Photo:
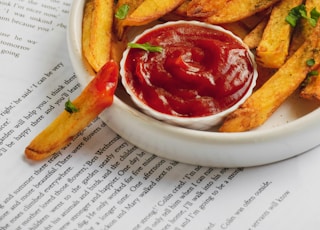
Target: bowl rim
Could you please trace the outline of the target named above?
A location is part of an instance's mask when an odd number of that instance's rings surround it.
[[[225,29],[221,26],[209,24],[204,22],[196,21],[192,20],[188,21],[184,20],[178,20],[176,21],[170,21],[158,24],[151,27],[136,35],[131,42],[135,43],[142,37],[151,32],[161,28],[169,27],[173,25],[179,25],[192,24],[196,26],[207,28],[218,31],[228,35],[237,41],[247,52],[249,56],[249,61],[253,68],[252,76],[250,84],[247,89],[246,93],[233,105],[217,113],[204,116],[190,117],[184,117],[167,114],[161,112],[149,106],[140,99],[132,88],[130,84],[127,80],[125,68],[124,67],[127,60],[127,57],[131,49],[130,47],[127,47],[124,52],[122,58],[120,62],[120,70],[121,82],[124,87],[126,91],[130,96],[134,103],[139,107],[146,113],[151,116],[157,119],[165,122],[171,124],[193,129],[206,130],[221,123],[225,116],[226,116],[238,108],[252,93],[257,81],[258,75],[257,66],[254,55],[247,45],[236,35],[230,31]]]

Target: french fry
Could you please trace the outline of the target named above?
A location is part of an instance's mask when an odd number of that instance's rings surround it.
[[[309,100],[313,100],[320,101],[320,79],[318,75],[314,76],[310,76],[307,80],[309,80],[306,85],[302,90],[300,93],[301,97]],[[300,42],[305,40],[309,37],[311,32],[312,32],[313,28],[309,22],[305,20],[300,23],[301,26],[299,32],[301,33],[297,34],[297,37],[293,42],[295,46],[298,46]],[[320,10],[320,0],[306,0],[306,11],[310,14],[309,12],[313,9],[316,8],[314,9]],[[318,69],[319,73],[320,69]]]
[[[228,116],[218,131],[225,132],[240,132],[253,129],[263,124],[284,101],[296,90],[305,78],[308,72],[320,65],[320,25],[319,23],[308,39],[304,43],[286,62],[261,88],[256,91],[235,111]],[[315,59],[315,64],[312,68],[306,64],[306,60]]]
[[[256,50],[256,59],[258,63],[266,67],[271,68],[278,68],[282,66],[286,60],[288,55],[291,36],[293,29],[291,25],[285,20],[289,12],[292,8],[297,6],[301,4],[303,0],[284,0],[276,4],[272,11],[268,22],[264,30],[262,38]]]
[[[240,22],[232,22],[234,23],[221,24],[220,26],[230,31],[239,37],[243,39],[249,32],[248,28],[245,25]]]
[[[244,19],[257,13],[265,10],[273,5],[280,0],[247,0],[249,1],[237,0],[228,1],[222,0],[218,0],[223,2],[221,8],[217,9],[215,13],[209,17],[205,18],[204,21],[205,21],[212,24],[216,24],[229,23]]]
[[[113,97],[118,81],[118,66],[115,62],[111,61],[106,63],[93,79],[81,93],[72,103],[80,110],[77,112],[71,113],[64,111],[46,128],[32,140],[30,144],[26,147],[25,152],[26,157],[33,160],[41,160],[53,154],[69,143],[75,135],[83,129],[100,114],[103,110],[111,105],[113,101]]]
[[[170,12],[184,2],[184,0],[163,0],[159,1],[155,0],[145,0],[130,14],[122,21],[122,25],[125,26],[136,26],[145,25],[160,18],[161,17]]]
[[[173,13],[181,17],[186,17],[186,18],[188,17],[187,13],[188,7],[190,3],[190,1],[186,0],[181,4],[177,7],[177,8],[173,10]]]
[[[110,59],[116,61],[119,65],[121,60],[124,51],[127,47],[127,41],[126,39],[118,40],[117,36],[114,34],[112,34],[111,47],[110,55]]]
[[[256,26],[264,20],[268,19],[270,15],[272,8],[273,7],[270,7],[266,9],[246,18],[242,19],[241,22],[242,23],[247,26],[247,27],[249,30],[253,30]]]
[[[315,100],[320,102],[320,79],[319,75],[314,75],[316,76],[310,76],[308,77],[309,81],[305,87],[301,90],[300,95],[303,98],[310,100]],[[318,68],[317,71],[318,73],[320,70],[320,68]]]
[[[84,9],[82,41],[83,41],[83,51],[84,55],[88,62],[96,72],[110,59],[111,41],[112,32],[113,16],[113,0],[89,0],[86,4]]]
[[[92,53],[90,42],[91,34],[92,14],[94,7],[94,5],[93,0],[88,0],[85,4],[84,8],[82,24],[82,48],[83,56],[84,56],[86,60],[92,68],[97,65],[96,61]]]
[[[289,51],[289,55],[295,52],[302,44],[308,37],[312,31],[313,30],[313,26],[307,21],[309,20],[300,20],[300,21],[297,25],[294,32],[292,41],[291,42]],[[310,13],[312,9],[317,8],[315,9],[320,10],[320,0],[306,0],[305,3],[306,8],[307,16],[310,17]]]
[[[129,7],[127,14],[128,15],[124,15],[126,18],[126,16],[131,14],[135,11],[137,7],[141,5],[141,3],[145,0],[118,0],[118,1],[115,7],[115,12],[118,12],[120,8],[126,5]],[[114,24],[115,24],[116,33],[119,39],[122,39],[126,25],[124,24],[124,20],[116,17],[115,20]]]
[[[266,18],[263,20],[252,30],[243,38],[244,43],[246,43],[250,49],[254,49],[257,48],[262,38],[264,30],[267,24],[268,20],[268,18]]]
[[[186,10],[187,15],[191,17],[208,17],[216,13],[225,6],[226,2],[225,0],[214,0],[216,1],[208,0],[193,0],[189,2],[189,3]]]

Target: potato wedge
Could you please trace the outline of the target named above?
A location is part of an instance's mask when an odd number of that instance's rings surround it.
[[[290,47],[289,54],[295,52],[309,36],[313,29],[312,25],[307,21],[309,20],[300,20],[300,21],[297,25],[294,32],[292,41],[291,42]],[[307,12],[307,16],[310,17],[310,13],[315,7],[319,12],[320,8],[320,0],[306,0],[305,3],[306,10]]]
[[[211,16],[204,19],[206,22],[214,24],[218,24],[234,22],[248,17],[253,15],[266,9],[270,7],[280,0],[247,0],[249,1],[237,0],[226,1],[218,0],[223,2],[223,4],[221,8],[217,9],[217,11]]]
[[[316,76],[312,76],[308,77],[309,81],[307,85],[301,90],[300,95],[303,98],[310,100],[315,100],[320,102],[320,79],[319,75],[314,75]],[[319,67],[317,70],[318,74],[320,70],[320,68]]]
[[[186,11],[187,11],[187,15],[191,17],[208,17],[216,13],[225,6],[226,2],[225,0],[217,0],[213,1],[211,0],[192,0],[188,5]]]
[[[120,40],[119,41],[117,37],[114,33],[112,36],[111,45],[110,59],[116,61],[120,66],[120,62],[124,51],[127,47],[127,41],[126,39]]]
[[[242,39],[250,32],[246,26],[239,21],[239,22],[228,23],[219,25],[227,30],[231,31],[232,33],[236,35]]]
[[[264,30],[262,38],[256,50],[256,59],[259,64],[265,67],[270,68],[278,68],[282,66],[286,60],[289,52],[289,47],[292,33],[293,29],[291,25],[285,20],[290,10],[303,2],[302,0],[284,0],[276,4],[272,11],[268,22]]]
[[[127,15],[123,15],[126,17],[134,12],[137,7],[141,5],[141,3],[145,0],[118,0],[118,1],[115,7],[115,12],[118,12],[120,8],[126,5],[130,8],[129,9],[127,13]],[[118,38],[121,39],[123,38],[124,31],[126,26],[123,19],[120,19],[116,17],[114,22],[116,33]]]
[[[92,54],[92,51],[90,45],[91,32],[92,16],[93,11],[94,7],[93,0],[88,0],[85,4],[84,8],[82,24],[82,52],[86,60],[89,64],[92,67],[97,65],[96,61]]]
[[[96,76],[73,102],[73,104],[80,110],[77,112],[71,113],[64,111],[46,128],[32,140],[30,144],[26,147],[25,152],[26,157],[33,160],[41,160],[53,154],[69,143],[75,135],[83,129],[100,114],[103,110],[111,105],[113,101],[113,97],[118,81],[118,66],[115,62],[111,61],[103,66]]]
[[[309,81],[299,94],[303,98],[311,100],[316,100],[320,101],[320,80],[319,76],[310,76]],[[313,28],[309,22],[305,20],[300,22],[300,29],[297,34],[297,38],[293,40],[294,45],[297,46],[303,41],[305,41],[309,37],[312,32]],[[315,8],[315,9],[320,10],[320,0],[306,0],[305,4],[306,6],[306,10],[310,17],[310,14],[311,10]],[[319,73],[320,69],[318,69]]]
[[[268,22],[268,18],[266,18],[263,20],[252,30],[243,38],[244,43],[247,44],[250,49],[254,49],[257,48],[262,38],[264,30]]]
[[[284,101],[296,90],[309,72],[320,64],[320,25],[319,23],[309,38],[285,63],[263,86],[252,94],[239,109],[229,115],[220,128],[219,131],[224,132],[240,132],[250,130],[263,124]],[[308,66],[305,62],[310,59],[314,59],[316,64],[312,67]]]
[[[188,17],[187,13],[188,7],[190,3],[190,1],[186,0],[181,4],[178,7],[172,11],[175,14],[181,17]]]
[[[164,15],[170,12],[184,2],[184,0],[163,0],[159,1],[155,0],[145,0],[130,14],[122,21],[123,26],[138,26],[147,24],[158,19]]]
[[[96,72],[110,59],[111,41],[112,28],[113,20],[113,0],[90,0],[86,3],[84,11],[83,30],[83,53],[88,62]]]

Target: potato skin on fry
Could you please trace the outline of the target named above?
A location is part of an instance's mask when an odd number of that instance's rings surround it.
[[[30,144],[26,147],[25,152],[26,157],[33,160],[41,160],[53,154],[58,151],[72,140],[75,135],[82,130],[102,112],[103,110],[111,105],[113,101],[113,97],[118,81],[118,66],[116,62],[110,61],[104,65],[98,73],[96,77],[91,80],[91,81],[81,93],[72,103],[80,110],[77,112],[71,113],[64,111],[46,128],[32,140]]]
[[[263,33],[262,38],[256,50],[256,58],[258,63],[263,66],[269,68],[279,68],[283,65],[287,58],[289,51],[289,47],[291,39],[291,34],[293,29],[291,25],[287,23],[285,19],[291,9],[296,6],[301,4],[303,0],[283,0],[276,4],[273,9],[271,13],[270,17],[266,26]]]
[[[280,0],[245,0],[247,1],[241,0],[232,0],[230,1],[223,1],[224,3],[220,9],[217,9],[215,13],[209,17],[205,18],[204,21],[214,24],[218,24],[234,22],[248,17],[255,14],[255,13],[260,12],[270,7],[274,4]]]
[[[113,0],[90,0],[85,3],[83,22],[82,29],[82,47],[84,56],[95,71],[95,72],[99,71],[102,66],[108,61],[110,60],[111,44],[112,31],[113,19]]]
[[[310,80],[306,86],[301,90],[300,95],[302,98],[310,100],[315,100],[319,102],[320,102],[320,79],[319,75],[315,75],[317,76],[310,76]],[[318,68],[317,70],[319,74],[320,69]]]
[[[290,58],[263,86],[252,94],[239,109],[238,109],[228,116],[218,131],[225,132],[241,132],[253,129],[263,124],[284,101],[297,89],[308,73],[310,71],[320,65],[320,25],[319,23],[309,38]],[[315,65],[311,67],[305,63],[310,59],[315,59]]]
[[[125,26],[133,26],[146,25],[146,24],[158,19],[174,9],[184,2],[184,0],[163,0],[159,1],[155,0],[145,0],[130,14],[122,21],[122,25]]]

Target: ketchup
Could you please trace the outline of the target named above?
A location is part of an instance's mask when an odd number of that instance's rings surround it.
[[[247,49],[241,43],[241,42],[230,35],[222,31],[186,23],[169,25],[149,32],[138,39],[136,43],[142,44],[146,42],[154,46],[159,46],[163,48],[163,52],[150,52],[139,49],[130,49],[124,66],[126,74],[126,79],[128,83],[143,102],[158,111],[167,114],[182,117],[200,117],[215,114],[227,109],[239,101],[247,91],[252,81],[254,68]]]

